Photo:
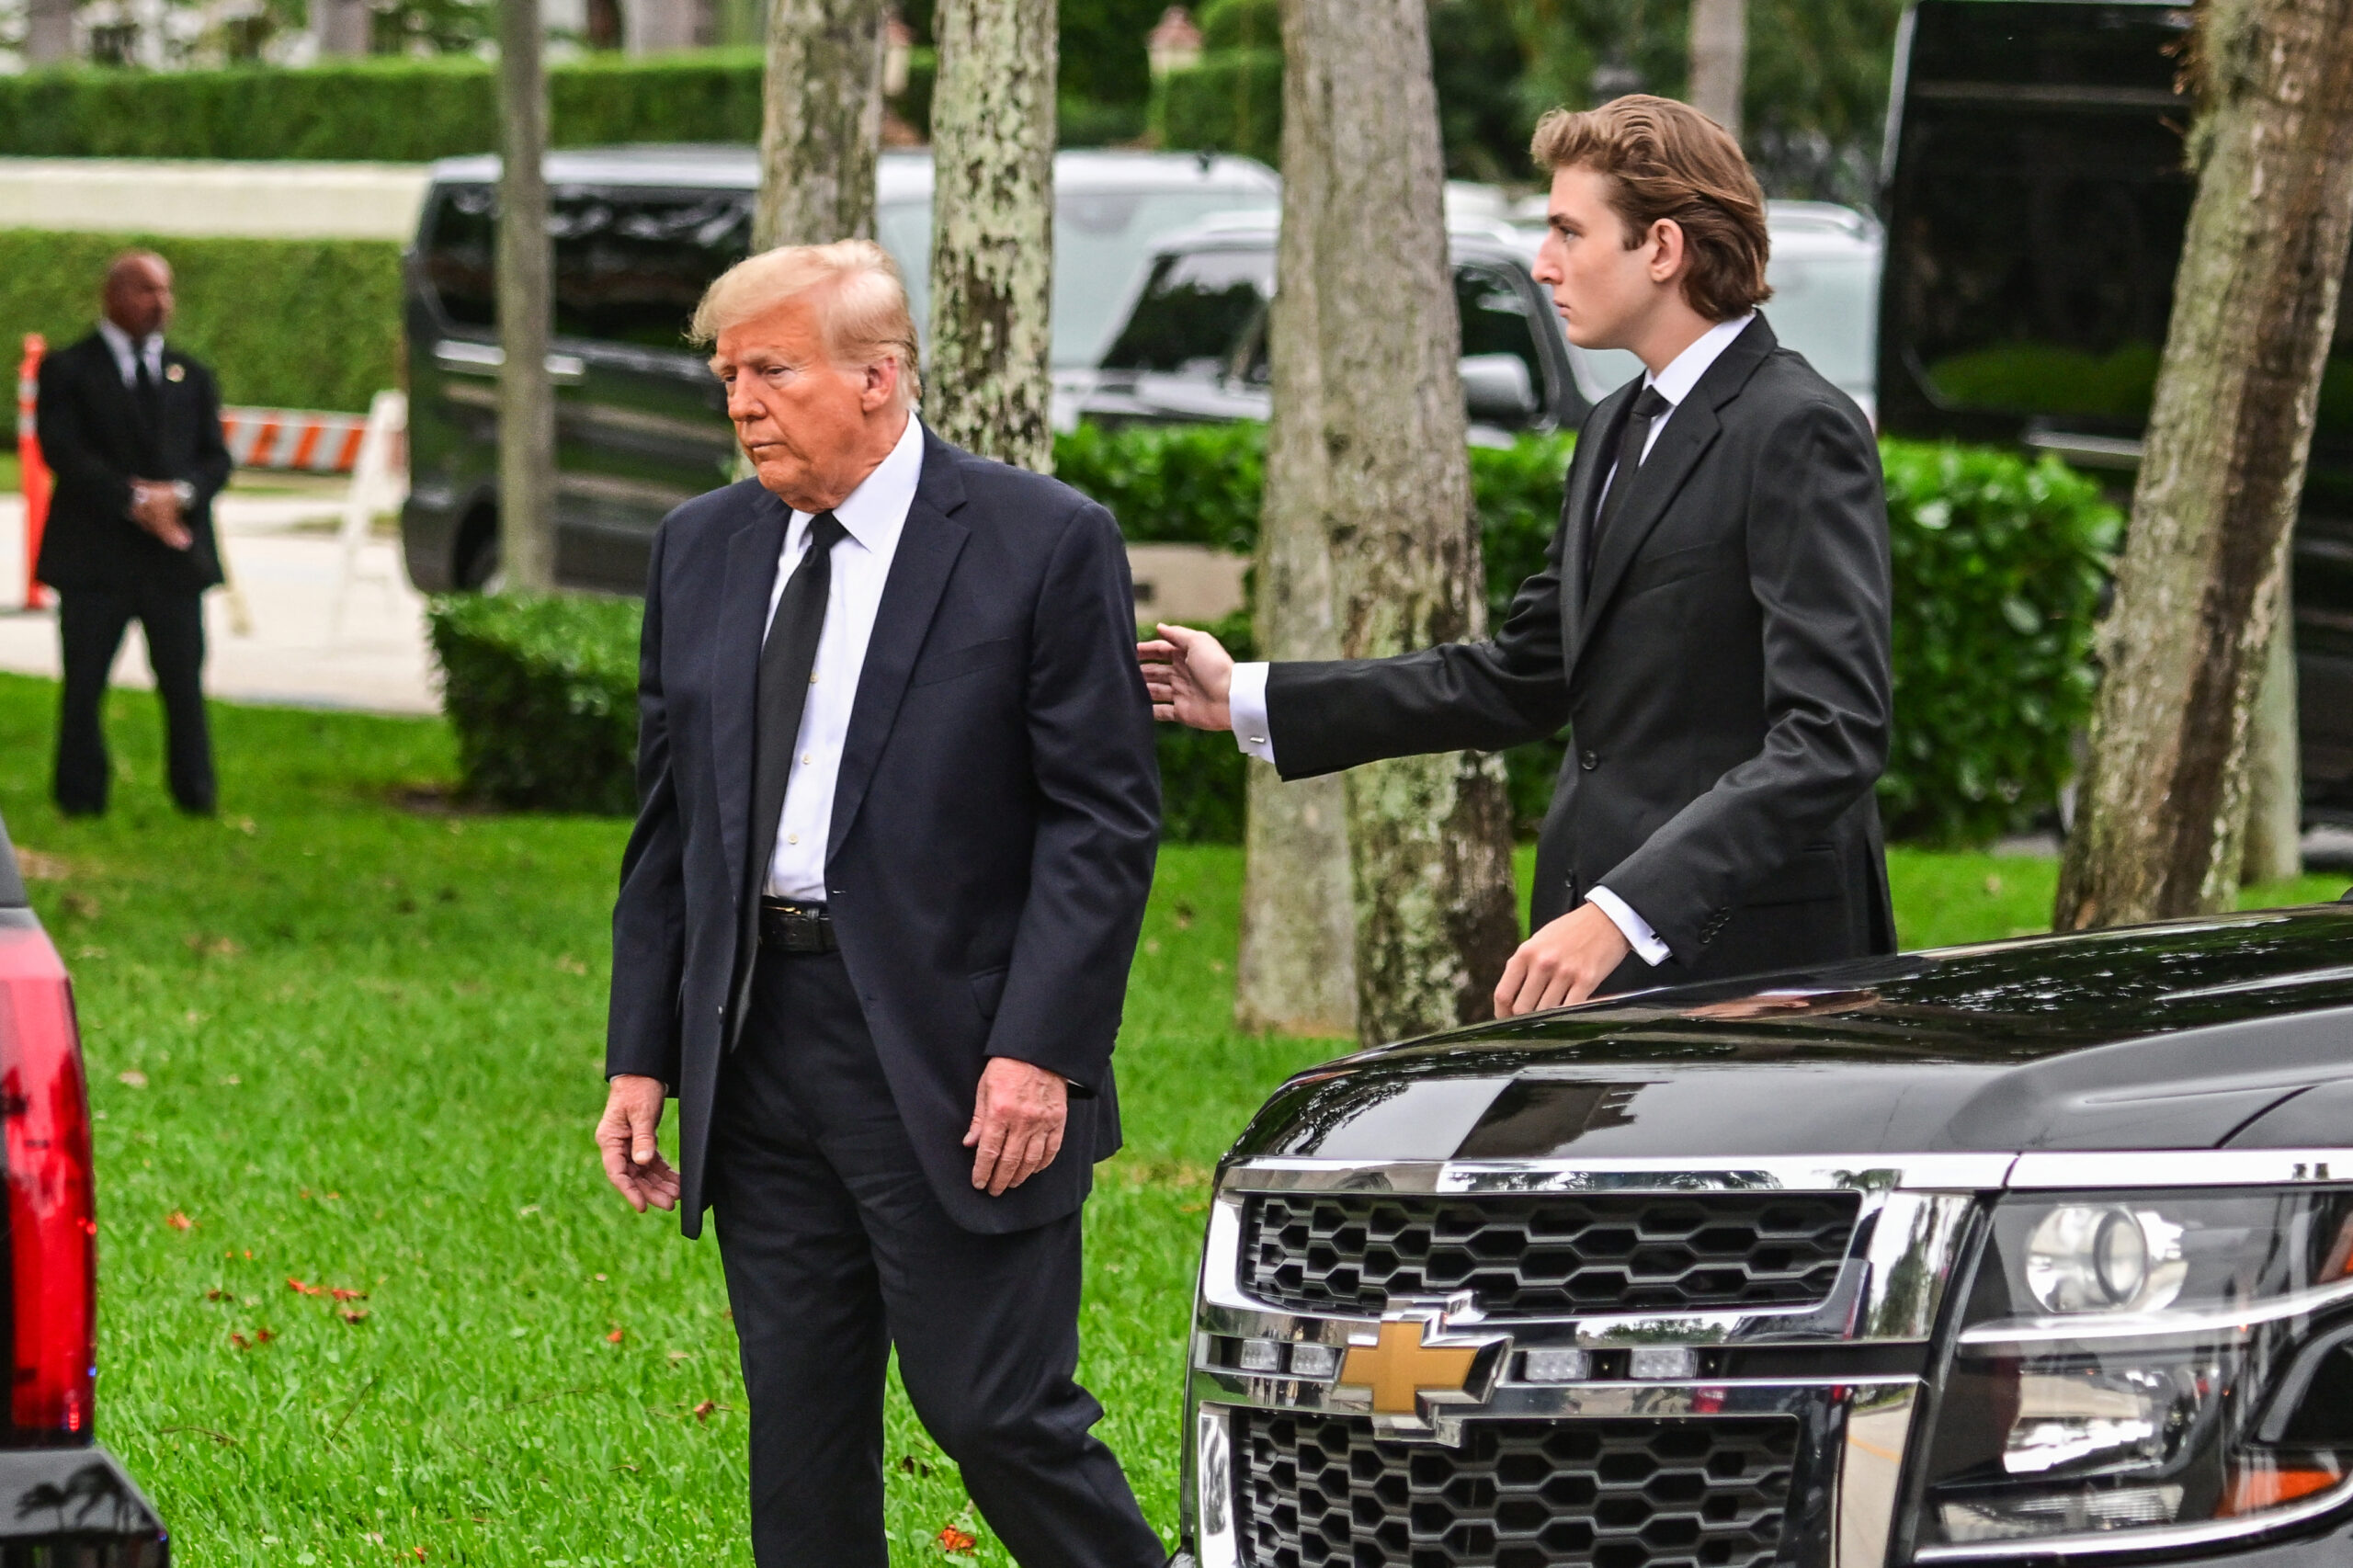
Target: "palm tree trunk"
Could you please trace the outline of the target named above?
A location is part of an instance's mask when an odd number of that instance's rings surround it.
[[[540,0],[499,0],[502,165],[496,263],[497,315],[503,359],[499,382],[499,517],[501,563],[509,590],[544,590],[553,586],[555,401],[547,369],[551,312],[552,258],[548,229],[549,201],[543,169],[549,119]]]

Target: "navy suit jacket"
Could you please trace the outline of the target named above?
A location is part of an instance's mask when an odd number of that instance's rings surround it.
[[[1159,789],[1149,702],[1133,655],[1133,594],[1119,529],[1106,509],[1055,481],[962,452],[926,430],[921,475],[878,608],[841,760],[827,849],[827,899],[841,950],[904,1122],[942,1205],[965,1229],[996,1233],[1031,1227],[1074,1211],[1091,1187],[1091,1166],[1120,1144],[1111,1053],[1156,853]],[[665,518],[653,545],[640,656],[639,817],[625,853],[616,910],[607,1071],[660,1077],[677,1097],[684,1232],[698,1235],[708,1198],[707,1144],[730,1025],[749,860],[756,665],[790,509],[753,480],[690,500]],[[972,1153],[961,1146],[983,1064],[993,1055],[1026,1060],[1073,1081],[1065,1142],[1053,1164],[998,1198],[971,1187]]]

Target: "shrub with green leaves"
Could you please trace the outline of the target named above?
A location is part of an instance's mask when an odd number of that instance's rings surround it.
[[[400,246],[389,242],[337,240],[267,240],[0,230],[0,341],[13,357],[23,334],[40,332],[56,349],[95,330],[102,277],[110,257],[133,245],[154,248],[173,264],[178,305],[170,334],[175,345],[215,368],[229,403],[359,412],[374,392],[402,384],[402,292]],[[12,422],[0,444],[14,444]]]
[[[2072,769],[2072,738],[2088,720],[2097,684],[2092,659],[2094,628],[2123,518],[2092,481],[2047,455],[2032,464],[2005,450],[1887,440],[1881,449],[1888,480],[1893,586],[1894,726],[1890,760],[1879,790],[1890,836],[1943,844],[1980,844],[2028,824],[2054,803]]]
[[[442,674],[444,709],[457,740],[463,787],[469,795],[513,809],[628,815],[635,810],[636,687],[642,604],[632,599],[553,595],[453,595],[435,597],[427,609],[429,637]]]

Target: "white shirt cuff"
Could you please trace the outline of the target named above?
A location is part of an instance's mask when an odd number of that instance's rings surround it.
[[[1267,721],[1266,690],[1269,665],[1264,662],[1237,663],[1233,671],[1229,693],[1229,713],[1237,745],[1243,753],[1273,765],[1276,760]]]
[[[1597,886],[1587,893],[1587,901],[1602,911],[1620,931],[1635,953],[1648,964],[1655,966],[1671,956],[1670,950],[1658,937],[1648,923],[1620,898],[1606,887]]]

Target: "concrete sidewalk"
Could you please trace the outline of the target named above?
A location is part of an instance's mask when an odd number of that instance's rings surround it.
[[[242,594],[251,625],[242,633],[234,628],[231,595],[218,589],[207,595],[208,656],[205,685],[210,695],[229,700],[398,713],[436,713],[435,673],[426,640],[422,598],[408,585],[393,538],[373,537],[359,550],[339,630],[333,623],[342,551],[333,531],[341,488],[314,494],[229,494],[216,510],[226,569]],[[0,612],[0,670],[56,677],[61,672],[53,611]],[[152,687],[142,639],[134,626],[115,667],[114,679],[122,686]],[[0,562],[20,561],[21,498],[0,495]]]

